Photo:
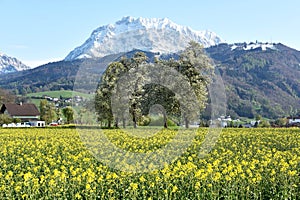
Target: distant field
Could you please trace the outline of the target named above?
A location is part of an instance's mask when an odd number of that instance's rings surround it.
[[[37,106],[39,106],[41,99],[32,98],[34,97],[38,97],[49,96],[53,98],[60,98],[61,95],[64,98],[72,98],[74,96],[80,96],[86,98],[91,98],[92,96],[92,94],[89,94],[78,92],[67,90],[60,90],[56,91],[46,91],[44,92],[30,93],[25,96],[28,97],[30,102],[36,105]]]
[[[61,95],[64,98],[71,98],[73,96],[79,96],[87,98],[91,97],[93,95],[84,93],[74,91],[66,90],[59,90],[57,91],[49,91],[33,93],[30,93],[25,96],[30,97],[41,97],[45,95],[55,98],[59,98]]]

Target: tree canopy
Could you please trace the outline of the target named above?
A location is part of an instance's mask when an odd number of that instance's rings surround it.
[[[55,107],[52,103],[50,103],[45,99],[43,100],[41,100],[40,103],[39,108],[40,112],[40,116],[41,120],[43,120],[47,123],[51,123],[52,121],[57,120],[56,108]]]

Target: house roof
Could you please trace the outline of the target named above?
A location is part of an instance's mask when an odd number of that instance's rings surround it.
[[[1,113],[4,113],[6,109],[9,115],[14,116],[38,116],[41,114],[35,105],[36,104],[25,103],[21,104],[7,103],[8,104],[3,104],[1,108]]]
[[[292,120],[296,119],[300,119],[300,116],[297,116],[293,117],[287,117],[287,119],[294,119]]]

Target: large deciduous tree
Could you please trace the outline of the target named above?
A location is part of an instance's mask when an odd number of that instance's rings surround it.
[[[138,77],[132,80],[126,80],[129,81],[134,86],[131,94],[129,94],[130,96],[129,101],[130,99],[130,115],[131,113],[134,128],[137,128],[137,124],[140,119],[142,115],[141,112],[141,108],[142,104],[141,104],[143,92],[143,84],[142,84],[144,77],[142,76],[144,75],[139,73],[135,74],[135,69],[139,67],[141,65],[145,64],[148,59],[144,52],[137,52],[133,57],[131,60],[130,64],[132,71],[129,70],[129,73],[134,73],[130,75],[135,75]]]
[[[99,121],[106,122],[107,127],[111,127],[113,122],[116,128],[120,122],[118,121],[123,120],[123,127],[125,127],[125,120],[128,116],[124,116],[125,111],[129,109],[129,113],[135,129],[139,121],[143,115],[147,115],[152,106],[158,105],[164,109],[161,110],[164,120],[164,127],[167,127],[167,120],[169,115],[177,117],[183,115],[186,127],[188,128],[188,124],[195,118],[193,110],[199,109],[199,111],[205,107],[208,93],[207,89],[213,70],[210,60],[205,54],[202,46],[195,42],[190,42],[186,49],[181,53],[179,61],[172,59],[165,61],[156,59],[155,64],[162,68],[167,69],[161,74],[154,74],[149,77],[149,72],[146,68],[152,65],[146,65],[148,58],[143,52],[138,52],[130,59],[124,57],[118,62],[111,63],[103,75],[97,90],[95,99],[96,105],[96,109],[98,113]],[[159,79],[165,79],[161,76],[169,76],[167,78],[173,80],[171,76],[175,76],[179,73],[185,78],[179,79],[185,81],[189,84],[174,83],[172,87],[168,88],[168,86],[153,82],[149,83],[148,79],[159,80],[152,77],[159,76]],[[195,96],[197,103],[195,107],[195,99],[191,98],[187,98],[182,106],[172,89],[183,86],[180,91],[192,91]],[[166,74],[165,72],[165,71],[171,69],[177,73]],[[187,92],[182,92],[186,95],[190,94]],[[112,105],[112,101],[118,102]],[[129,87],[118,87],[125,85]],[[179,80],[174,77],[174,81]]]
[[[110,64],[109,65],[102,77],[100,83],[96,92],[95,101],[95,105],[98,115],[99,121],[102,122],[106,122],[107,126],[110,128],[112,125],[114,119],[112,111],[111,103],[112,93],[118,80],[120,76],[126,72],[128,70],[124,64],[122,64],[126,62],[125,58],[122,58],[122,63],[120,62],[114,62]],[[118,121],[119,121],[118,117],[114,120],[116,120],[116,126],[118,126]]]
[[[204,109],[206,105],[208,97],[208,90],[207,88],[213,74],[214,69],[210,58],[206,55],[202,46],[198,43],[191,41],[185,50],[181,53],[179,63],[178,71],[182,74],[187,77],[189,83],[197,98],[198,105],[200,110]],[[192,116],[189,115],[189,113],[183,113],[186,128],[188,128],[188,125]],[[194,109],[192,108],[188,108],[187,110]],[[189,104],[186,105],[189,106]]]

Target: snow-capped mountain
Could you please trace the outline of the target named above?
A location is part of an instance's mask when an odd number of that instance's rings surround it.
[[[27,66],[17,59],[12,57],[10,57],[4,54],[0,53],[0,74],[10,73],[13,72],[26,70],[31,68]]]
[[[222,42],[222,39],[213,32],[209,31],[196,31],[186,26],[177,25],[177,24],[166,18],[162,19],[154,18],[143,18],[123,17],[121,20],[109,25],[102,26],[93,31],[90,37],[81,45],[68,54],[65,60],[71,60],[85,58],[102,57],[106,55],[130,51],[134,49],[137,49],[145,51],[165,53],[174,53],[184,49],[187,45],[189,41],[193,40],[200,43],[205,47],[216,45]]]

